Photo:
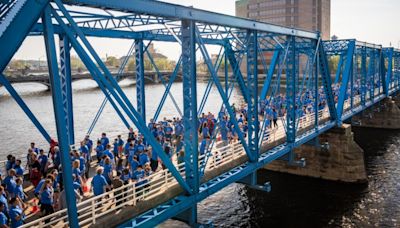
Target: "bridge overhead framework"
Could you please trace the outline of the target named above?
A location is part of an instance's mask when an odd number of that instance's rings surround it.
[[[344,122],[384,99],[397,94],[400,87],[400,50],[352,40],[322,41],[318,33],[278,26],[157,1],[137,0],[133,1],[101,0],[2,0],[0,4],[0,69],[2,73],[27,36],[40,36],[44,38],[49,71],[49,78],[57,129],[57,138],[60,146],[67,202],[75,202],[69,156],[70,146],[75,143],[72,99],[70,53],[72,48],[82,61],[106,97],[87,133],[92,131],[106,103],[111,104],[126,127],[135,127],[158,154],[182,193],[160,202],[150,210],[121,221],[121,227],[141,226],[146,227],[153,226],[173,217],[178,217],[193,226],[197,226],[197,203],[234,182],[240,182],[257,188],[256,171],[274,160],[283,159],[290,165],[303,164],[294,155],[294,149],[312,140],[332,128],[341,127]],[[214,85],[217,89],[223,104],[222,108],[229,116],[238,135],[239,146],[244,152],[242,162],[212,178],[205,178],[204,170],[212,153],[206,153],[206,158],[199,162],[198,139],[198,114],[204,110],[209,93]],[[145,55],[149,58],[160,80],[165,86],[165,91],[153,119],[157,120],[167,98],[173,101],[174,106],[183,118],[185,159],[183,172],[172,162],[146,126],[146,120],[150,119],[146,111],[145,71],[143,65]],[[130,95],[124,93],[116,81],[124,71],[128,60],[123,62],[116,77],[110,72],[87,37],[101,37],[133,40],[127,56],[135,56],[135,70],[137,105],[132,104]],[[281,96],[281,83],[284,73],[286,86],[282,122],[285,132],[279,143],[272,144],[264,137],[266,116],[260,116],[259,104],[266,101],[270,102]],[[174,42],[180,45],[181,55],[169,77],[163,77],[147,48],[151,42]],[[231,96],[234,86],[238,86],[247,105],[248,119],[247,137],[241,130],[232,107]],[[45,138],[50,141],[51,137],[3,74],[0,73],[0,82],[12,96]],[[202,99],[198,101],[196,55],[201,55],[211,76]],[[178,74],[182,74],[183,104],[178,104],[170,90]],[[76,204],[68,204],[68,222],[71,227],[80,227]],[[298,109],[307,103],[313,105],[311,122],[302,127],[302,116]],[[339,56],[340,60],[333,79],[328,62],[332,56]],[[259,61],[267,74],[263,86],[259,91]],[[215,61],[210,57],[210,47],[221,49]],[[247,72],[241,72],[241,64],[246,61]],[[269,62],[265,60],[266,52],[274,58]],[[325,111],[323,119],[319,114],[321,110]],[[310,99],[303,99],[306,93]]]

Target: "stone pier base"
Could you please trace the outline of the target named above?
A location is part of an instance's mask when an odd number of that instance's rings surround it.
[[[340,128],[335,128],[319,136],[320,143],[328,142],[330,146],[321,148],[309,145],[303,145],[295,150],[296,159],[305,158],[306,160],[306,167],[298,167],[289,165],[287,161],[278,160],[273,162],[264,167],[268,170],[304,176],[319,178],[329,180],[354,183],[362,183],[367,181],[367,178],[364,161],[364,153],[363,151],[354,140],[350,125],[345,124]]]
[[[400,129],[400,107],[396,104],[395,100],[388,98],[386,99],[370,108],[370,109],[364,111],[360,114],[352,118],[353,122],[357,123],[357,126],[362,127],[374,128],[389,129]]]

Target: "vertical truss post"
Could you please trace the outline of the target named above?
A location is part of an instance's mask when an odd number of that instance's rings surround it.
[[[393,66],[393,48],[389,48],[391,49],[387,49],[386,52],[387,52],[386,55],[388,62],[388,67],[386,73],[387,71],[386,79],[387,87],[386,87],[388,90],[393,88],[392,85],[392,80],[393,82],[392,76],[393,70],[392,72]],[[383,66],[385,66],[385,61],[383,61]]]
[[[287,127],[286,134],[287,142],[290,146],[295,143],[296,133],[296,95],[297,91],[296,90],[297,86],[296,63],[296,36],[288,36],[288,43],[289,47],[286,65],[286,82],[287,86],[286,91],[287,114],[286,119],[287,122],[286,127]]]
[[[198,144],[197,121],[197,107],[196,74],[196,52],[195,23],[194,21],[184,20],[182,23],[182,69],[183,77],[184,111],[183,121],[185,129],[184,134],[185,162],[186,181],[191,189],[193,194],[197,194],[199,191],[199,181],[198,158]],[[190,208],[188,213],[186,213],[186,220],[191,227],[197,223],[197,203]]]
[[[136,87],[137,105],[137,109],[143,120],[146,121],[145,104],[145,89],[144,68],[144,49],[143,40],[139,39],[138,39],[136,40],[135,41],[135,52],[136,74]]]
[[[226,46],[224,46],[224,71],[225,75],[224,73],[225,85],[225,93],[228,94],[229,88],[228,72],[228,61],[226,52],[227,50],[226,51]]]
[[[314,94],[315,99],[314,102],[314,108],[315,118],[314,122],[316,131],[318,131],[318,123],[319,121],[318,116],[318,111],[319,91],[319,87],[318,83],[319,83],[318,79],[319,73],[320,55],[316,55],[316,60],[315,64],[314,77],[315,81],[314,82]],[[323,45],[321,45],[318,48],[317,52],[319,52],[319,49],[322,48],[323,50]],[[335,111],[332,112],[335,113]]]
[[[367,54],[366,47],[362,47],[361,56],[361,103],[364,108],[366,102],[367,82]]]
[[[247,47],[247,89],[248,99],[247,97],[248,105],[248,143],[250,152],[253,156],[251,158],[250,162],[254,162],[258,160],[259,148],[258,149],[259,141],[259,129],[258,106],[258,63],[257,59],[258,53],[258,46],[257,31],[253,30],[248,30],[247,32],[249,39]]]
[[[74,125],[73,112],[72,89],[71,67],[70,58],[70,44],[67,36],[61,35],[59,40],[60,56],[60,75],[62,94],[64,109],[68,110],[66,114],[66,127],[70,145],[74,144],[75,139],[74,134]]]
[[[375,76],[374,78],[375,70],[375,54],[374,49],[370,49],[369,54],[370,52],[369,59],[368,74],[370,86],[369,90],[370,96],[370,97],[371,102],[374,98],[374,92]]]
[[[75,193],[73,187],[71,164],[69,153],[70,146],[67,129],[65,128],[66,122],[66,118],[68,110],[64,107],[62,93],[61,82],[58,69],[58,65],[54,37],[54,32],[51,19],[50,6],[48,6],[43,13],[42,19],[44,26],[44,37],[49,71],[50,77],[51,87],[57,132],[60,151],[63,174],[63,182],[67,200],[68,216],[69,226],[73,228],[79,227]]]
[[[379,66],[380,72],[379,70],[381,84],[384,92],[387,98],[389,95],[389,78],[386,77],[385,64],[385,60],[384,51],[385,50],[381,49],[379,51]]]

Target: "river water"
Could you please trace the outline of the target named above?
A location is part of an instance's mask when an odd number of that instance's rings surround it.
[[[369,180],[367,184],[346,184],[260,170],[258,174],[260,184],[270,180],[272,187],[272,192],[268,193],[257,191],[240,184],[232,184],[208,198],[199,204],[199,220],[204,223],[211,220],[216,227],[400,227],[400,131],[391,131],[354,128],[355,138],[358,144],[364,149],[367,172]],[[45,142],[39,133],[14,101],[4,90],[0,87],[0,142],[2,146],[0,152],[0,158],[5,158],[6,154],[24,155],[31,141],[36,142],[39,147],[45,147]],[[73,82],[76,138],[81,139],[85,134],[104,96],[95,86],[93,80]],[[43,91],[47,88],[38,84],[22,84],[14,86],[23,94],[23,98],[51,135],[55,135],[54,117],[51,99],[49,92]],[[109,104],[105,110],[92,134],[93,140],[103,132],[113,135],[126,131],[124,126]],[[164,89],[162,85],[148,85],[146,89],[147,101],[147,113],[149,117],[155,111]],[[210,96],[205,111],[217,112],[222,102],[215,88]],[[166,116],[170,117],[178,115],[169,98],[160,116]],[[178,103],[182,105],[182,83],[173,84],[172,91]],[[173,221],[167,221],[162,227],[181,227],[185,224]],[[125,86],[124,90],[128,95],[132,94],[132,101],[135,102],[135,94],[133,86]],[[199,84],[198,89],[199,99],[205,88],[206,84]],[[234,90],[233,99],[239,101],[238,91]],[[129,85],[129,81],[125,81],[121,84]]]

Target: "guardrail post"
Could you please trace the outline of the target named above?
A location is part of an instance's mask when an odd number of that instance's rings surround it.
[[[96,224],[96,215],[95,208],[96,210],[95,205],[95,200],[92,200],[91,203],[92,219],[92,223],[95,224]]]
[[[133,206],[136,206],[136,189],[135,184],[133,184],[132,189],[133,202]]]

